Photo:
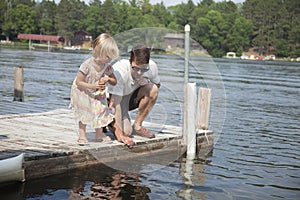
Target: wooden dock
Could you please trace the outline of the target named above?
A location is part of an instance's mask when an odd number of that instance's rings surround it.
[[[63,109],[60,109],[47,112],[30,114],[14,114],[0,115],[0,160],[18,155],[25,152],[25,176],[27,180],[66,172],[71,169],[78,168],[101,163],[109,164],[121,170],[132,170],[134,163],[139,163],[139,168],[141,163],[144,165],[148,163],[167,164],[172,161],[174,161],[186,152],[186,147],[182,145],[181,128],[176,126],[164,125],[145,122],[143,125],[156,133],[156,138],[150,139],[134,136],[136,144],[132,149],[127,148],[124,144],[114,140],[111,143],[99,142],[94,141],[95,134],[94,130],[89,128],[87,130],[88,145],[84,146],[80,146],[76,143],[77,137],[77,125],[74,120],[73,113],[71,110]],[[213,144],[213,133],[210,131],[203,131],[197,134],[197,144],[198,148],[212,148]],[[107,134],[113,138],[113,134],[109,132]]]

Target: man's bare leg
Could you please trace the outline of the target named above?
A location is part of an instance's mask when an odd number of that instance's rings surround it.
[[[140,99],[139,108],[138,106],[138,111],[134,124],[134,128],[137,130],[141,129],[142,123],[148,115],[156,102],[158,95],[158,89],[156,85],[154,84],[149,84],[141,87],[137,96],[137,99]]]

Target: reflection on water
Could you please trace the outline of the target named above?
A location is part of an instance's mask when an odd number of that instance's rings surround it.
[[[72,190],[69,194],[68,199],[76,199],[84,197],[92,197],[100,199],[117,199],[149,199],[147,193],[149,193],[150,189],[146,187],[139,184],[139,179],[140,175],[131,173],[121,172],[116,172],[106,177],[104,181],[98,182],[87,182],[86,181],[84,185],[80,185]]]
[[[66,199],[70,200],[79,199],[125,199],[137,199],[141,200],[152,199],[190,199],[194,198],[201,199],[205,199],[205,191],[210,189],[203,187],[202,192],[192,189],[204,185],[205,180],[204,165],[200,160],[186,160],[183,156],[180,159],[164,167],[157,165],[148,165],[139,173],[124,172],[113,169],[104,165],[98,165],[78,170],[72,170],[67,173],[53,176],[43,179],[30,180],[22,184],[14,184],[5,186],[0,188],[1,199],[54,199]]]
[[[221,130],[213,150],[210,155],[196,160],[187,160],[183,157],[166,165],[152,164],[143,165],[138,173],[127,173],[114,170],[104,166],[98,166],[40,180],[28,181],[20,187],[16,186],[10,189],[0,191],[1,198],[9,194],[17,197],[12,199],[68,199],[70,195],[84,197],[93,195],[114,195],[124,199],[133,199],[139,195],[139,199],[262,199],[298,199],[300,195],[300,125],[299,121],[300,111],[300,63],[292,62],[266,61],[253,61],[222,59],[214,59],[212,64],[207,58],[191,57],[190,82],[196,82],[198,86],[212,85],[212,113],[210,123],[210,130]],[[67,108],[69,101],[69,89],[79,65],[87,55],[73,54],[65,54],[8,50],[1,49],[0,58],[0,114],[38,112],[62,108]],[[184,61],[175,56],[155,56],[154,60],[159,64],[162,87],[159,94],[158,104],[151,115],[149,120],[182,126],[183,76]],[[13,102],[13,68],[17,65],[24,66],[25,90],[25,103]],[[224,99],[220,98],[223,91],[226,95]],[[212,71],[210,67],[216,67],[218,71]],[[225,118],[219,117],[225,114]]]
[[[6,193],[5,195],[1,195],[1,199],[50,199],[82,199],[90,197],[101,199],[149,199],[147,194],[151,190],[145,186],[141,185],[139,179],[140,175],[132,173],[117,171],[104,165],[99,165],[79,170],[73,170],[65,174],[48,177],[46,182],[44,179],[39,179],[31,181],[27,181],[25,184],[11,185],[0,188],[1,194]],[[16,188],[18,191],[16,194]]]

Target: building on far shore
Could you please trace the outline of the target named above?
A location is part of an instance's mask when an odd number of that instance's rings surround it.
[[[29,42],[29,49],[34,49],[37,47],[43,48],[48,48],[48,52],[52,48],[60,48],[76,50],[79,49],[91,49],[92,47],[92,36],[90,36],[87,32],[83,31],[77,31],[67,42],[64,37],[60,36],[49,35],[31,34],[19,34],[17,38],[20,40],[28,40]]]
[[[62,36],[45,35],[35,34],[20,34],[16,37],[20,40],[28,40],[29,42],[28,46],[30,50],[36,48],[33,46],[42,47],[47,47],[49,52],[52,46],[53,47],[61,47],[63,44],[65,40]],[[34,40],[37,43],[33,43]],[[52,41],[52,45],[51,43]]]
[[[77,31],[70,39],[70,45],[68,46],[75,47],[83,49],[91,49],[92,47],[92,36],[90,36],[88,32],[84,31]]]
[[[184,48],[184,34],[178,33],[169,33],[164,36],[165,47],[166,49],[179,48]]]
[[[185,34],[179,33],[166,33],[164,37],[164,45],[165,51],[171,53],[180,55],[184,55],[185,38]],[[192,39],[190,39],[190,54],[192,55],[205,56],[209,56],[207,51],[196,41]]]

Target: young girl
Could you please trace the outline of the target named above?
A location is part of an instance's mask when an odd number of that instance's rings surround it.
[[[110,35],[104,33],[98,36],[93,43],[93,52],[92,56],[82,63],[79,69],[79,71],[73,83],[71,90],[71,100],[70,107],[74,109],[75,119],[79,126],[79,137],[77,141],[79,145],[85,145],[88,141],[86,137],[86,125],[89,124],[96,130],[96,141],[101,140],[109,142],[110,138],[105,136],[102,131],[102,128],[106,126],[113,121],[114,115],[113,109],[109,108],[106,97],[105,86],[107,82],[112,85],[116,85],[117,81],[113,73],[112,65],[110,62],[118,58],[119,51],[116,43]]]

